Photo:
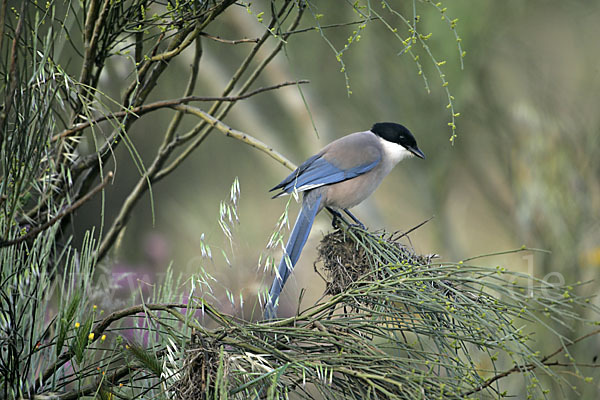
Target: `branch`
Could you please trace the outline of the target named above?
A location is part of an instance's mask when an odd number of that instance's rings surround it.
[[[97,193],[105,187],[113,176],[113,172],[109,171],[104,180],[98,185],[84,196],[70,206],[42,225],[30,230],[27,234],[12,240],[0,240],[0,248],[9,246],[20,243],[32,237],[45,230],[66,216],[70,214],[87,202]]]
[[[284,166],[292,170],[296,168],[295,164],[286,158],[286,157],[263,142],[246,133],[233,129],[202,110],[195,107],[183,105],[178,105],[171,107],[177,110],[197,116],[204,120],[207,124],[225,134],[225,136],[234,138],[243,142],[265,153],[277,161]],[[154,180],[158,180],[165,176],[178,166],[184,159],[178,159],[164,170],[159,171],[156,175]]]
[[[342,27],[360,24],[364,23],[368,21],[381,20],[381,18],[377,17],[370,17],[362,20],[354,21],[353,22],[339,23],[321,26],[314,26],[285,32],[285,35],[290,35],[299,33],[303,33],[313,31],[317,31],[327,29]]]
[[[92,331],[94,334],[94,338],[89,341],[90,344],[100,339],[105,330],[113,323],[123,318],[143,312],[147,310],[153,310],[171,312],[175,308],[186,308],[190,307],[190,304],[173,304],[145,304],[133,306],[125,309],[113,312],[98,323]],[[54,373],[73,357],[74,353],[69,349],[58,357],[56,361],[45,370],[31,392],[34,392],[42,386],[44,382],[48,380]],[[200,326],[199,329],[203,331],[204,331]]]
[[[119,127],[113,135],[106,142],[100,150],[94,153],[69,165],[73,181],[79,180],[82,181],[77,190],[76,197],[81,193],[86,193],[101,172],[102,166],[106,160],[124,140],[119,141],[121,132],[126,132],[137,119],[129,119],[129,114],[124,116]],[[155,85],[159,77],[169,64],[166,62],[155,64],[153,69],[149,69],[152,63],[146,61],[137,73],[137,78],[127,90],[123,98],[124,109],[133,106],[140,106],[146,99],[152,89]],[[168,44],[168,48],[173,48],[183,41],[188,32],[188,28],[176,34]],[[69,222],[69,218],[64,218],[62,224],[64,225]],[[67,182],[63,181],[56,186],[66,186]],[[157,43],[154,51],[159,47],[161,38]]]
[[[178,46],[173,49],[166,51],[163,53],[154,56],[150,58],[149,62],[162,61],[167,61],[181,53],[186,48],[201,34],[203,29],[218,15],[227,8],[237,0],[223,0],[221,3],[214,7],[213,11],[211,13],[205,20],[202,24],[198,24],[191,34]]]
[[[180,308],[184,309],[192,307],[199,308],[201,306],[204,312],[222,325],[229,325],[229,321],[225,317],[214,310],[212,306],[199,299],[202,304],[178,303],[156,304],[143,304],[129,307],[125,309],[113,312],[98,323],[92,331],[94,334],[94,338],[90,340],[88,345],[98,340],[111,324],[122,319],[142,312],[155,311],[164,311],[175,317],[182,323],[210,337],[216,337],[217,333],[208,331],[198,324],[191,321],[180,313],[175,310],[175,308]],[[85,386],[78,388],[66,393],[58,395],[59,400],[71,400],[78,399],[83,395],[89,394],[97,391],[100,386],[105,382],[109,382],[114,385],[121,379],[128,375],[132,370],[137,371],[135,367],[126,365],[119,368],[107,377],[102,375],[93,382]],[[69,361],[74,356],[70,350],[61,355],[55,363],[46,369],[41,382],[38,388],[53,375],[55,371]],[[255,347],[245,346],[248,351],[260,352],[261,349]]]
[[[98,249],[97,254],[98,260],[104,257],[116,239],[117,235],[121,232],[130,216],[134,206],[149,187],[149,183],[157,180],[155,176],[162,168],[167,159],[174,149],[181,144],[188,140],[177,137],[168,143],[163,143],[160,147],[151,165],[137,183],[123,203],[118,214],[104,238]],[[272,34],[268,28],[259,42],[255,45],[250,53],[242,63],[226,87],[223,92],[223,96],[227,96],[231,91],[241,76],[257,53],[259,49]],[[205,121],[193,128],[191,133],[185,136],[191,138],[205,126],[207,126]],[[195,146],[191,146],[185,149],[183,157],[177,158],[183,160],[199,144],[195,144]],[[217,110],[222,101],[216,101],[210,109],[209,114]],[[291,0],[286,0],[281,13],[291,4]],[[260,71],[264,66],[273,57],[270,57],[261,64]],[[277,17],[273,16],[270,27],[274,26]],[[172,170],[167,168],[165,173],[161,177]],[[299,15],[295,23],[299,23]],[[243,96],[245,89],[239,94]],[[159,63],[158,66],[164,65],[166,63]],[[252,82],[256,77],[249,78]],[[228,104],[235,104],[235,102],[231,102]]]
[[[258,43],[260,40],[260,38],[246,38],[242,39],[232,40],[223,39],[218,36],[214,36],[204,32],[201,32],[200,35],[206,37],[210,39],[218,42],[230,44],[251,43]]]
[[[167,157],[175,148],[183,143],[182,138],[175,138],[174,140],[161,147],[157,155],[152,164],[147,171],[138,181],[134,188],[125,200],[122,207],[110,228],[107,232],[97,252],[98,259],[102,259],[115,240],[118,233],[122,230],[130,216],[135,204],[148,188],[148,182],[153,183],[163,178],[179,166],[179,164],[185,159],[180,157],[168,166],[167,168],[161,169]],[[216,128],[227,136],[235,138],[244,142],[257,149],[262,151],[283,165],[292,170],[296,168],[294,164],[284,156],[263,142],[243,132],[231,128],[199,109],[194,107],[181,105],[171,107],[177,110],[195,115],[201,118],[212,128]]]
[[[320,26],[313,26],[305,28],[295,30],[291,30],[284,33],[287,36],[295,34],[328,29],[349,26],[360,24],[368,21],[379,20],[381,19],[378,17],[371,17],[365,19],[351,22],[332,24]],[[218,42],[230,44],[251,43],[258,43],[260,40],[260,38],[246,38],[234,40],[230,40],[224,39],[218,36],[214,36],[209,34],[205,32],[201,32],[200,35],[206,37],[210,39]]]
[[[87,84],[91,73],[96,56],[97,45],[99,41],[100,32],[102,29],[110,7],[109,0],[105,0],[101,7],[102,7],[99,15],[97,15],[99,5],[98,0],[93,0],[89,7],[85,23],[84,42],[85,53],[80,76],[79,81],[84,84]]]
[[[78,162],[76,166],[79,167],[84,164],[84,168],[78,168],[75,172],[75,179],[82,178],[82,182],[78,193],[85,193],[100,172],[101,166],[106,159],[114,150],[119,143],[125,142],[125,140],[119,141],[120,131],[127,131],[135,119],[129,118],[129,114],[126,114],[117,132],[112,135],[102,148],[103,152],[98,152],[91,157]],[[138,77],[126,91],[124,104],[127,108],[141,106],[155,86],[159,77],[167,67],[171,58],[166,58],[157,63],[149,60],[143,64],[138,72]],[[193,31],[186,27],[170,41],[167,51],[180,48],[183,43],[191,37],[189,32],[201,31],[231,4],[233,4],[233,0],[225,0],[213,7],[211,13],[200,24],[200,21]],[[159,153],[164,154],[164,158],[159,159],[157,168],[162,167],[162,163],[172,149],[169,144],[169,149],[160,148]],[[151,174],[144,170],[144,176],[150,176]],[[94,166],[95,161],[103,161],[98,163]],[[150,72],[151,65],[154,66]],[[145,184],[150,184],[148,180]],[[158,43],[155,49],[158,49]]]
[[[307,80],[299,80],[297,81],[288,81],[267,87],[263,87],[243,95],[235,96],[224,96],[220,97],[202,96],[188,96],[177,99],[163,100],[126,110],[102,116],[94,120],[77,124],[72,128],[66,129],[60,133],[52,137],[52,141],[54,141],[70,136],[84,129],[109,119],[122,117],[128,114],[138,117],[144,114],[154,111],[158,109],[172,107],[176,105],[197,101],[210,101],[233,102],[245,99],[264,92],[281,88],[286,86],[304,84],[310,82]]]
[[[126,317],[150,310],[159,311],[168,311],[175,308],[187,308],[193,306],[189,304],[179,303],[172,303],[168,304],[142,304],[129,307],[125,309],[113,312],[98,323],[96,325],[92,331],[94,334],[94,339],[89,343],[92,343],[100,338],[105,331],[111,324]],[[200,330],[205,331],[201,327]]]
[[[522,366],[516,365],[512,368],[496,375],[488,379],[482,384],[468,392],[459,397],[465,397],[480,391],[488,387],[498,380],[517,372],[524,372],[533,370],[539,367],[539,365],[530,363]],[[600,334],[600,328],[576,339],[565,346],[559,347],[557,350],[541,359],[540,363],[546,367],[557,366],[566,366],[573,365],[557,362],[546,362],[551,358],[564,351],[566,347],[568,347],[588,338],[595,335]],[[600,365],[584,365],[589,366],[600,367]]]
[[[169,50],[151,57],[148,61],[151,62],[161,61],[159,62],[168,61],[179,54],[189,46],[200,34],[201,25],[196,27],[185,39],[180,45],[171,50]]]
[[[105,382],[109,382],[114,385],[121,379],[130,374],[132,370],[134,371],[138,370],[132,366],[126,365],[119,368],[114,372],[108,376],[101,375],[93,382],[85,386],[77,388],[67,393],[58,394],[56,398],[60,400],[74,400],[79,399],[86,395],[92,394],[97,392],[99,387]],[[101,398],[103,396],[97,396]],[[118,396],[112,396],[113,398]]]
[[[194,58],[184,94],[184,97],[188,97],[192,95],[196,86],[198,75],[200,60],[203,54],[202,41],[198,38],[195,42],[195,51]],[[160,146],[161,147],[167,146],[172,140],[175,133],[180,125],[184,115],[182,112],[176,112],[173,116],[166,131],[162,142]]]
[[[206,126],[206,122],[202,122],[194,127],[185,137],[190,137],[195,136],[203,129],[202,133],[166,168],[162,171],[165,175],[169,173],[195,150],[206,138],[213,128],[212,126]],[[289,35],[284,34],[282,39],[267,57],[256,68],[240,90],[238,94],[242,95],[258,77],[263,70],[278,53],[282,48],[285,41]],[[251,53],[237,70],[225,90],[226,94],[232,89],[241,74],[247,67],[250,61],[250,57],[255,55],[255,50],[270,35],[270,31],[266,31],[260,43],[256,45]],[[216,120],[223,120],[235,103],[231,102],[227,107],[216,116]],[[299,23],[303,15],[304,7],[298,11],[298,14],[288,29],[294,29]],[[209,110],[207,114],[214,115],[218,109],[222,102],[216,102]]]

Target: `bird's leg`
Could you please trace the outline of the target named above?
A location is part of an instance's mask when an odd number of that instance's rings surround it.
[[[366,228],[364,224],[357,218],[346,208],[343,209],[343,210],[356,224],[352,225],[355,226],[357,226],[364,230],[366,230]]]
[[[346,224],[350,226],[351,224],[345,219],[341,213],[334,209],[330,207],[326,207],[329,212],[333,215],[332,226],[332,227],[337,228],[338,226],[337,221],[338,223],[338,219],[342,221]]]

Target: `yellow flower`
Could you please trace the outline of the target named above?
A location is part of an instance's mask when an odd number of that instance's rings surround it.
[[[75,323],[75,328],[79,328],[80,327],[80,323],[78,322]]]
[[[94,334],[95,333],[91,332],[88,337],[90,341],[94,339]]]
[[[101,336],[101,341],[104,341],[106,339],[106,335],[105,334]]]

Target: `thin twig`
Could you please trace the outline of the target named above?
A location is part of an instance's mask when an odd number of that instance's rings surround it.
[[[92,121],[88,121],[80,123],[53,136],[52,141],[55,141],[70,136],[75,133],[106,120],[116,118],[122,117],[128,114],[138,117],[142,115],[159,109],[171,107],[181,104],[197,101],[207,102],[212,101],[233,102],[245,99],[264,92],[278,89],[282,87],[309,83],[309,80],[299,80],[297,81],[288,81],[274,85],[260,88],[249,93],[237,96],[223,96],[219,97],[205,96],[188,96],[177,99],[173,99],[160,101],[133,108],[129,110],[125,110],[108,115],[104,115]]]
[[[459,397],[465,397],[480,391],[488,387],[498,380],[517,372],[532,371],[540,366],[532,363],[524,365],[516,365],[512,368],[496,375],[488,379],[482,384]],[[552,362],[548,363],[547,360],[564,351],[566,346],[568,347],[588,338],[595,335],[600,334],[600,328],[576,339],[565,346],[559,347],[557,350],[541,359],[539,362],[545,366],[569,366],[558,362]],[[592,365],[595,367],[600,367],[600,365]]]
[[[462,260],[463,264],[465,262],[483,258],[496,256],[509,254],[526,251],[530,251],[548,253],[552,253],[548,250],[536,248],[532,248],[526,247],[525,246],[515,250],[509,250],[480,255],[467,258],[466,258]]]
[[[360,24],[368,21],[379,20],[381,19],[378,17],[371,17],[362,20],[344,23],[340,23],[320,26],[313,26],[309,27],[285,32],[286,35],[290,35],[299,33],[303,33],[313,31],[335,28],[348,26]]]
[[[167,61],[171,59],[179,54],[184,50],[199,36],[210,20],[211,21],[216,16],[223,12],[226,8],[235,3],[236,0],[224,0],[215,7],[211,13],[202,24],[198,24],[189,36],[178,46],[174,48],[152,57],[148,60],[152,62],[157,61]]]
[[[109,171],[102,182],[84,196],[67,208],[45,223],[31,230],[27,234],[12,240],[0,240],[0,247],[5,247],[20,243],[32,237],[45,230],[66,216],[70,214],[87,202],[97,193],[105,187],[113,176],[113,172]]]
[[[185,98],[191,96],[196,86],[200,61],[203,54],[202,41],[198,39],[195,42],[195,50],[194,59],[184,94]],[[161,147],[164,147],[170,143],[182,120],[184,115],[184,112],[177,112],[172,118],[166,131],[162,142]]]
[[[595,335],[600,334],[600,329],[591,332],[576,339],[570,343],[566,345],[567,347],[575,344],[590,337]],[[561,346],[563,347],[560,347],[554,352],[542,358],[541,362],[544,362],[565,350],[565,346]]]
[[[404,237],[408,235],[414,231],[427,223],[433,219],[434,218],[433,216],[429,218],[410,229],[406,232],[402,233],[401,235],[394,239],[392,240],[396,241],[403,237]]]
[[[260,38],[245,38],[241,39],[231,40],[224,39],[218,36],[214,36],[204,32],[201,32],[200,35],[207,38],[218,42],[230,44],[251,43],[258,43],[260,40]]]
[[[294,170],[296,167],[294,163],[289,160],[283,155],[265,143],[246,133],[237,130],[230,127],[198,108],[185,105],[179,105],[171,107],[177,110],[197,116],[204,120],[212,127],[217,129],[228,137],[231,137],[241,141],[265,153],[290,170]],[[160,179],[163,175],[160,172],[156,174],[156,179]]]

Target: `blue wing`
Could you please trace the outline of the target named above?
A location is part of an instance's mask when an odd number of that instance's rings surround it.
[[[280,183],[269,191],[280,190],[282,191],[273,197],[275,198],[285,194],[289,194],[295,189],[299,192],[309,190],[314,188],[347,180],[365,173],[371,170],[381,161],[380,157],[373,161],[356,166],[348,169],[344,169],[337,167],[333,164],[325,159],[322,154],[317,154],[306,161]]]

